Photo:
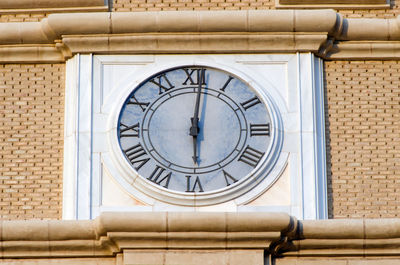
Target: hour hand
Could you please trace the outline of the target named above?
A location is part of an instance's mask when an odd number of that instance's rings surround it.
[[[197,117],[193,117],[191,118],[191,122],[192,126],[191,124],[189,135],[194,136],[192,137],[197,137],[197,136],[199,132],[199,128],[198,123],[199,119]]]

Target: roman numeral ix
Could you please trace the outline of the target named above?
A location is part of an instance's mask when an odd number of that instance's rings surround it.
[[[137,170],[138,170],[151,159],[147,157],[147,153],[146,152],[143,148],[140,143],[138,144],[133,146],[123,151],[130,162],[135,168]],[[138,164],[136,167],[135,164]]]
[[[121,122],[120,125],[120,137],[139,137],[139,123],[137,123],[131,126],[126,125]]]
[[[255,168],[261,159],[263,157],[264,153],[257,150],[248,146],[247,146],[238,160],[239,161],[243,162]]]

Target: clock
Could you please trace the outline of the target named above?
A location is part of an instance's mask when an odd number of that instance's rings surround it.
[[[186,65],[170,68],[153,74],[133,88],[119,110],[118,123],[116,127],[120,156],[124,161],[123,165],[128,173],[126,177],[148,196],[169,203],[187,205],[206,205],[218,203],[237,197],[249,190],[268,176],[268,172],[273,166],[275,154],[280,147],[276,140],[281,131],[273,105],[265,93],[240,76],[219,68],[202,65]]]

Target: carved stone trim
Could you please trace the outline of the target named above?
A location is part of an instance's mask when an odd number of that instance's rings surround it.
[[[275,0],[275,7],[279,9],[315,9],[324,8],[345,9],[386,9],[390,8],[390,3],[386,0]]]
[[[129,12],[75,13],[51,14],[40,22],[8,23],[0,23],[0,50],[8,51],[7,56],[0,59],[3,62],[22,62],[26,54],[26,62],[50,62],[64,60],[77,53],[115,54],[120,53],[141,54],[202,53],[242,53],[313,52],[325,59],[356,59],[363,58],[386,59],[398,58],[398,43],[400,39],[400,18],[392,19],[346,19],[332,10],[250,10],[248,11],[182,11],[160,12]],[[54,49],[51,56],[42,56],[42,45],[53,45],[56,44],[59,56]],[[36,46],[36,52],[29,54],[25,52],[27,45],[32,48]]]
[[[109,0],[33,0],[2,0],[0,3],[0,14],[6,14],[29,13],[43,13],[66,12],[92,12],[107,11],[109,8]]]
[[[103,213],[100,217],[90,221],[0,221],[2,232],[0,258],[43,258],[66,257],[102,257],[111,256],[129,249],[213,249],[217,250],[236,249],[244,249],[263,250],[268,249],[272,242],[279,240],[281,233],[288,230],[294,221],[289,215],[281,213],[139,213]]]
[[[340,257],[354,260],[368,257],[383,258],[400,258],[400,219],[353,219],[331,220],[306,220],[298,221],[286,214],[279,213],[152,213],[104,213],[94,220],[86,221],[0,221],[2,232],[0,258],[17,258],[21,260],[35,258],[39,260],[55,258],[100,257],[115,257],[118,253],[163,252],[190,251],[190,253],[200,253],[204,250],[209,251],[222,251],[226,252],[247,250],[256,255],[263,255],[265,250],[273,259],[300,258],[328,259]]]

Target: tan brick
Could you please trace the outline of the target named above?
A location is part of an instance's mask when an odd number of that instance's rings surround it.
[[[400,154],[400,138],[398,132],[400,131],[399,112],[397,108],[400,104],[400,88],[398,84],[392,85],[399,77],[393,78],[394,69],[399,69],[400,61],[387,61],[383,62],[375,61],[338,61],[336,62],[325,62],[327,105],[326,111],[327,125],[326,129],[328,138],[327,142],[329,186],[330,216],[334,218],[359,218],[400,217],[399,212],[394,208],[400,200],[400,194],[396,191],[400,189],[400,178],[397,174]],[[348,17],[356,13],[347,13]]]
[[[0,101],[0,110],[3,114],[0,120],[0,141],[3,145],[0,149],[0,167],[4,175],[0,177],[0,219],[61,219],[62,162],[63,134],[64,84],[65,66],[61,64],[8,64],[0,66],[0,74],[2,81],[0,90],[5,99]],[[18,19],[25,19],[30,16],[22,15]],[[36,16],[37,20],[44,16]]]

